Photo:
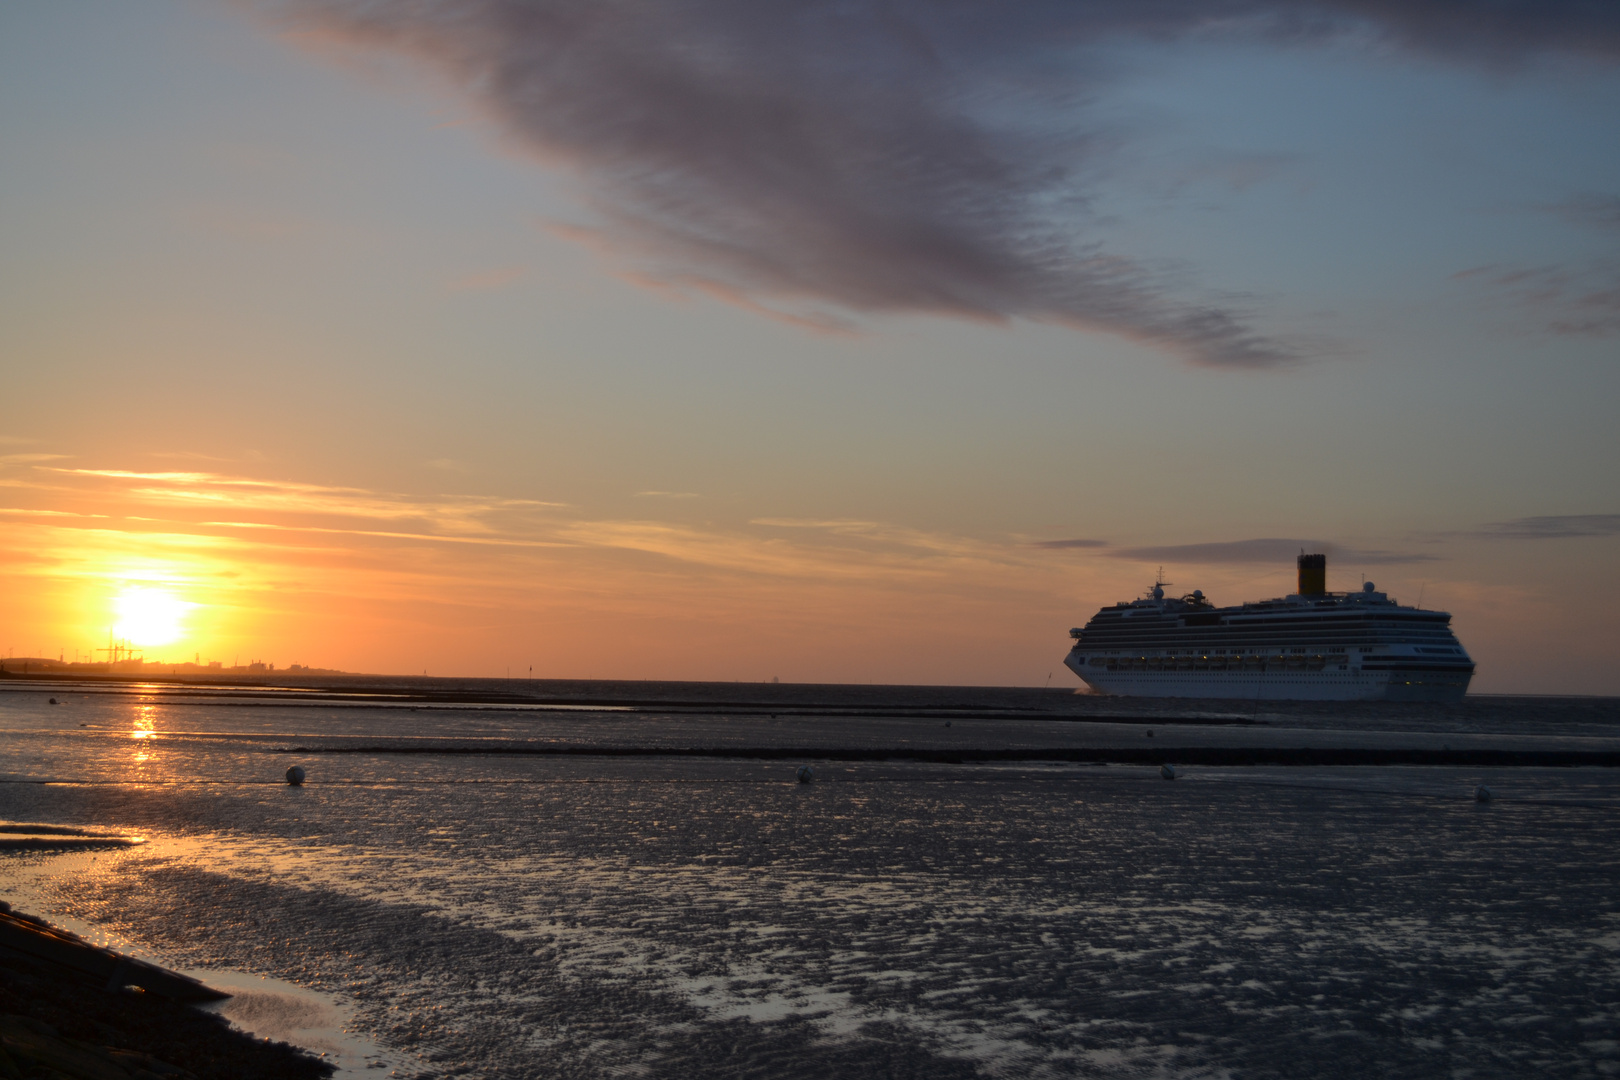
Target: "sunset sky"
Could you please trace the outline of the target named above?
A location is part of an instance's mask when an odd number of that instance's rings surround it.
[[[1165,577],[1224,604],[1287,593],[1301,546],[1328,551],[1330,589],[1372,580],[1401,601],[1446,610],[1479,665],[1476,692],[1620,693],[1620,6],[1576,3],[1334,2],[743,3],[738,0],[72,1],[0,4],[0,642],[14,656],[87,654],[121,626],[153,658],[300,663],[368,672],[564,677],[1076,685],[1061,665],[1069,626]]]

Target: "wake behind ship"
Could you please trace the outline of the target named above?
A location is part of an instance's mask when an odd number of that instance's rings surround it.
[[[1064,663],[1097,692],[1132,696],[1316,700],[1458,701],[1464,696],[1475,666],[1450,629],[1450,614],[1400,605],[1366,581],[1359,593],[1326,592],[1326,555],[1302,553],[1298,558],[1299,592],[1285,597],[1217,609],[1197,590],[1178,598],[1166,597],[1161,581],[1142,599],[1119,603],[1099,611],[1084,627],[1070,630],[1074,643]]]

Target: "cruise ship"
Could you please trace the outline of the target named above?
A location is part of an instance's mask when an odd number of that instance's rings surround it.
[[[1216,608],[1199,589],[1179,598],[1167,596],[1162,576],[1144,598],[1103,608],[1083,627],[1070,630],[1073,645],[1064,663],[1092,688],[1102,693],[1133,696],[1306,700],[1458,701],[1465,695],[1475,665],[1450,629],[1450,614],[1400,605],[1367,581],[1357,593],[1326,592],[1326,555],[1302,553],[1298,559],[1298,593],[1281,598]]]

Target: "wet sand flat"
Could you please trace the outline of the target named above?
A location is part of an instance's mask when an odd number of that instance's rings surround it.
[[[39,736],[1,768],[24,773],[46,758],[59,783],[0,783],[0,817],[139,832],[149,843],[126,851],[0,853],[0,883],[39,899],[35,911],[77,919],[180,965],[267,974],[335,992],[356,1006],[356,1022],[424,1076],[715,1076],[1604,1076],[1620,1071],[1620,772],[1597,768],[1188,768],[1172,783],[1147,766],[1023,763],[817,762],[814,783],[795,783],[793,762],[688,757],[304,755],[311,781],[301,789],[274,782],[291,746],[313,737],[488,738],[482,718],[427,730],[299,713],[263,740],[132,738],[135,719],[172,731],[135,701],[106,706],[93,722],[132,721],[122,734],[79,735],[56,715],[13,708],[3,721]],[[988,741],[995,723],[889,718],[883,739]],[[1352,745],[1457,734],[1416,723],[1388,732],[1294,722]],[[1572,720],[1555,738],[1607,741],[1600,713]],[[695,717],[713,731],[769,743],[766,728],[740,734],[733,719]],[[669,720],[640,719],[649,744],[669,738]],[[222,713],[190,727],[195,733],[239,723]],[[1479,737],[1536,739],[1504,728]],[[571,739],[594,721],[571,717]],[[615,742],[637,734],[615,719]],[[500,739],[550,737],[505,729]]]

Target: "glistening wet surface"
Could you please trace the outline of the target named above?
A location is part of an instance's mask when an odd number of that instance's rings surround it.
[[[267,739],[169,739],[168,730],[246,731],[241,710],[173,709],[134,697],[95,704],[98,733],[65,724],[64,710],[2,703],[7,774],[60,781],[0,783],[0,817],[142,835],[146,846],[84,853],[0,852],[0,880],[46,915],[70,916],[180,966],[272,976],[330,993],[353,1012],[353,1028],[390,1049],[387,1072],[500,1077],[1150,1076],[1599,1076],[1620,1072],[1620,778],[1612,769],[1304,768],[1187,769],[1174,783],[1141,766],[817,762],[814,783],[795,783],[794,763],[695,758],[340,755],[308,757],[305,787],[278,784],[288,747],[316,737],[478,739],[507,717],[257,710],[252,727]],[[922,719],[886,718],[883,739],[992,738],[998,729]],[[1387,734],[1451,737],[1419,720],[1372,729],[1289,717],[1288,730],[1320,730],[1365,745]],[[666,739],[678,718],[613,719],[614,742]],[[1604,712],[1584,702],[1556,737],[1606,740]],[[736,739],[775,739],[772,728],[701,715],[689,720]],[[591,737],[592,716],[570,716],[567,738]],[[1536,738],[1495,718],[1485,736]],[[501,739],[556,735],[508,725]]]

